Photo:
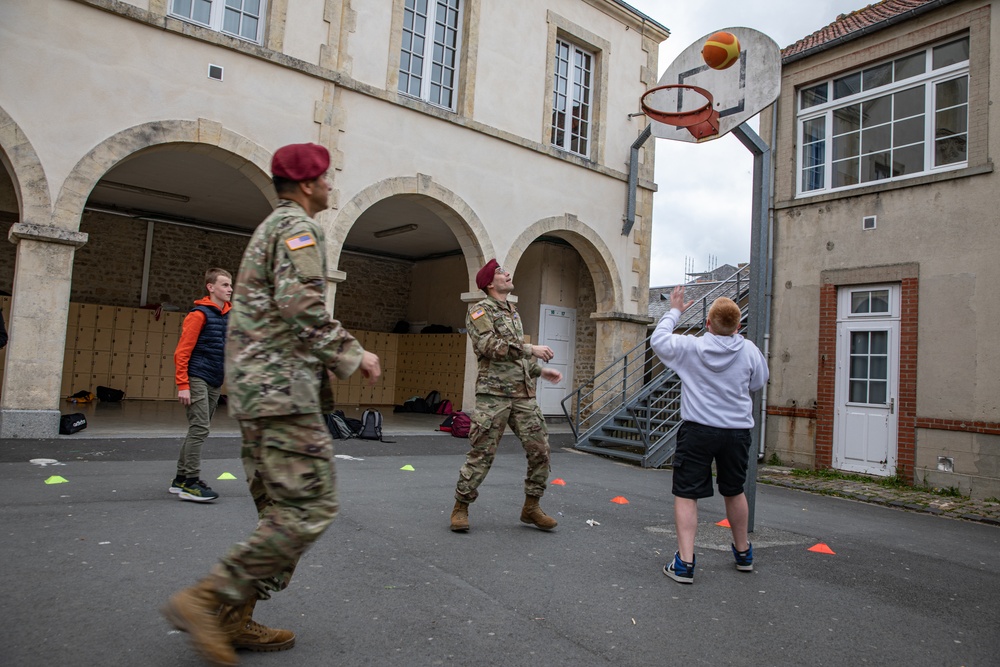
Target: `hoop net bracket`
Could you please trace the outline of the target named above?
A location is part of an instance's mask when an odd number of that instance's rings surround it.
[[[695,86],[683,84],[671,84],[652,88],[645,92],[640,99],[640,107],[648,117],[658,122],[678,127],[684,127],[698,140],[718,135],[719,129],[719,112],[713,108],[714,98],[708,90]],[[670,112],[651,107],[645,102],[648,96],[659,91],[676,88],[690,90],[704,97],[707,101],[703,106],[690,111]]]

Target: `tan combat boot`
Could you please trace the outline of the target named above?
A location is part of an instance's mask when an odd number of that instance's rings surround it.
[[[557,522],[552,518],[545,514],[539,505],[539,498],[526,495],[524,504],[521,514],[520,521],[526,523],[531,524],[543,530],[550,530],[557,526]]]
[[[238,658],[228,638],[221,628],[218,613],[223,603],[209,585],[209,579],[203,579],[192,587],[182,590],[171,597],[161,611],[170,623],[178,630],[188,633],[195,648],[206,661],[217,667],[234,667],[238,665]]]
[[[452,511],[450,529],[456,532],[464,532],[468,531],[470,527],[468,517],[468,510],[469,504],[461,501],[456,501],[455,505]]]
[[[224,605],[219,613],[220,625],[235,649],[239,649],[257,652],[268,652],[285,650],[293,647],[295,642],[295,634],[289,630],[269,628],[253,620],[252,616],[257,600],[253,599],[239,606]]]

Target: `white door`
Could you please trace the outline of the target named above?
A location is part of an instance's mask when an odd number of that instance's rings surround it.
[[[539,344],[548,346],[553,350],[554,356],[552,360],[543,364],[561,372],[563,377],[559,383],[553,384],[540,378],[537,385],[537,400],[544,415],[563,415],[561,400],[572,390],[575,347],[576,309],[542,304],[540,308],[539,327]]]
[[[845,471],[890,476],[896,473],[898,420],[897,409],[900,323],[897,286],[850,287],[842,290],[838,311],[836,406],[834,429],[833,467]]]

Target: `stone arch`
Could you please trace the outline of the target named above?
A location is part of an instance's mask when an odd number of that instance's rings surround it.
[[[590,227],[580,222],[575,215],[565,214],[542,219],[527,227],[515,240],[502,263],[503,266],[516,267],[522,256],[532,242],[540,236],[547,235],[561,238],[568,242],[577,250],[591,274],[594,281],[598,312],[612,312],[622,310],[623,298],[621,278],[611,252],[599,235]]]
[[[18,201],[20,221],[38,224],[47,224],[51,209],[51,197],[48,182],[39,158],[31,142],[16,122],[4,109],[0,107],[0,161],[11,176]]]
[[[338,212],[331,229],[330,248],[331,266],[338,266],[341,251],[348,232],[366,210],[381,200],[400,195],[422,195],[433,202],[427,207],[438,212],[441,218],[449,227],[461,246],[469,277],[469,291],[477,290],[473,278],[487,259],[495,256],[492,244],[484,224],[472,208],[454,192],[434,182],[431,176],[419,174],[412,177],[391,177],[370,185],[351,198]]]
[[[99,143],[77,162],[62,186],[55,204],[51,222],[54,226],[78,231],[83,210],[90,193],[101,178],[112,168],[124,159],[141,150],[156,147],[168,149],[174,144],[195,144],[192,150],[208,152],[219,150],[242,159],[232,166],[242,173],[262,191],[272,203],[277,201],[269,172],[271,152],[247,138],[223,127],[220,123],[204,119],[194,120],[166,120],[149,122],[123,130]]]

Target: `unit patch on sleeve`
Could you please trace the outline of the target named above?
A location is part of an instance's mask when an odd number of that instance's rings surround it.
[[[476,320],[483,316],[485,313],[484,309],[481,307],[473,311],[470,316],[474,320]]]
[[[312,235],[308,233],[302,233],[304,234],[284,240],[290,251],[299,250],[311,246],[315,246],[315,241]]]

